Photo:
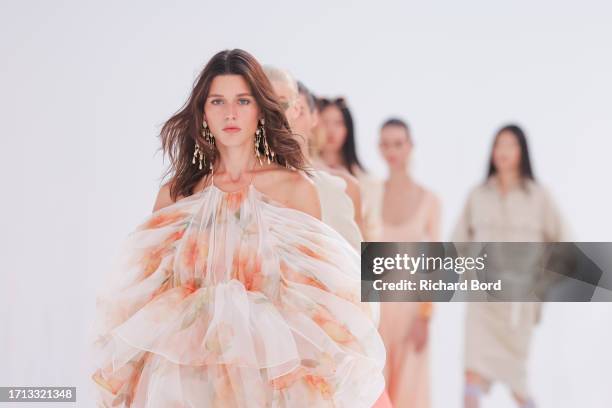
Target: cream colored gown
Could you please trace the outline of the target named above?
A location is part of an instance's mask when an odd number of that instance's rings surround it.
[[[383,392],[384,347],[373,320],[370,305],[360,302],[360,278],[359,255],[337,232],[316,218],[277,203],[251,185],[235,192],[225,192],[212,185],[152,214],[128,237],[121,250],[115,268],[97,298],[97,316],[94,328],[96,369],[92,376],[97,386],[97,406],[145,408],[211,407],[227,408],[358,407],[370,408]]]
[[[353,202],[346,193],[346,189],[347,185],[344,179],[321,170],[313,170],[313,180],[319,194],[321,209],[322,221],[338,232],[358,251],[360,251],[360,244],[363,239],[358,226],[355,221],[354,213],[355,214]]]
[[[365,241],[373,242],[380,239],[382,231],[382,223],[381,212],[382,198],[384,187],[383,181],[374,176],[356,168],[355,170],[355,176],[358,180],[361,192],[362,204],[363,237]]]

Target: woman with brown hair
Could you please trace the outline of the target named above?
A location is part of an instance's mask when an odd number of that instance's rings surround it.
[[[306,407],[317,406],[370,407],[383,391],[384,347],[373,323],[370,307],[360,302],[359,255],[338,233],[322,223],[316,191],[306,172],[304,158],[261,66],[251,55],[239,49],[217,53],[203,69],[185,106],[166,123],[161,132],[162,148],[170,158],[170,180],[161,188],[152,214],[128,237],[109,285],[98,295],[96,342],[97,369],[92,377],[97,385],[99,406],[142,407]]]

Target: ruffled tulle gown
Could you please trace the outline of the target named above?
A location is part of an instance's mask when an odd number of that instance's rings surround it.
[[[127,238],[105,287],[98,293],[95,341],[96,369],[92,377],[96,385],[98,406],[164,408],[189,407],[371,407],[384,389],[385,350],[372,319],[372,306],[360,302],[359,254],[334,230],[309,215],[274,202],[251,185],[235,192],[225,192],[213,185],[152,214]]]

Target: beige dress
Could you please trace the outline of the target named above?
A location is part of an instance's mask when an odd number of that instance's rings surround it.
[[[453,236],[454,241],[465,242],[469,241],[480,242],[494,241],[503,242],[550,242],[563,241],[568,235],[558,211],[546,190],[538,184],[529,180],[502,195],[497,187],[497,180],[493,177],[483,184],[475,188],[470,194]],[[537,303],[472,302],[467,304],[465,350],[465,369],[479,374],[489,381],[500,381],[508,385],[513,392],[524,398],[529,398],[526,368],[530,343],[533,330],[539,319],[541,305]]]
[[[380,239],[382,231],[382,224],[381,211],[382,199],[384,188],[383,181],[357,168],[355,170],[355,176],[358,180],[361,192],[362,206],[362,211],[363,233],[364,240],[372,242]]]
[[[315,170],[313,173],[313,180],[318,191],[321,208],[322,221],[341,234],[355,249],[359,251],[362,238],[359,228],[355,221],[353,202],[346,193],[347,184],[342,178],[320,170]]]
[[[354,248],[360,253],[360,248],[363,238],[360,230],[355,220],[355,212],[353,202],[346,192],[347,185],[345,180],[339,177],[322,170],[313,170],[313,181],[317,189],[318,194],[321,207],[321,220],[337,232]],[[371,303],[371,307],[373,314],[373,319],[377,325],[380,319],[380,308],[378,304]]]
[[[394,407],[425,408],[431,405],[430,397],[429,370],[429,348],[427,344],[418,354],[412,343],[406,341],[413,323],[423,311],[431,308],[431,303],[403,302],[383,302],[381,308],[381,321],[379,330],[387,351],[387,359],[385,369],[385,378],[390,399]],[[431,240],[427,233],[427,223],[431,216],[430,211],[437,207],[437,198],[430,192],[426,190],[423,198],[414,215],[406,222],[395,225],[387,224],[381,221],[381,241],[390,242],[418,242]]]

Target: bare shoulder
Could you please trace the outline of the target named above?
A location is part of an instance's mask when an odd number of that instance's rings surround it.
[[[429,201],[432,215],[437,216],[439,216],[441,212],[442,208],[442,204],[441,200],[437,194],[430,190],[426,190],[427,194],[429,197]]]
[[[318,191],[315,184],[307,175],[302,172],[295,171],[290,177],[288,181],[293,193],[289,202],[289,206],[307,213],[316,218],[321,219],[321,211]]]
[[[429,198],[431,205],[438,209],[441,207],[441,200],[438,195],[434,192],[428,189],[425,189],[425,192]]]
[[[315,184],[304,172],[286,169],[277,167],[264,170],[259,172],[258,177],[258,189],[274,200],[286,206],[306,213],[316,218],[321,219],[321,212],[318,194]]]
[[[172,182],[167,182],[161,187],[157,195],[155,203],[153,209],[153,213],[161,209],[173,204],[175,201],[171,198],[170,189],[170,183]]]

